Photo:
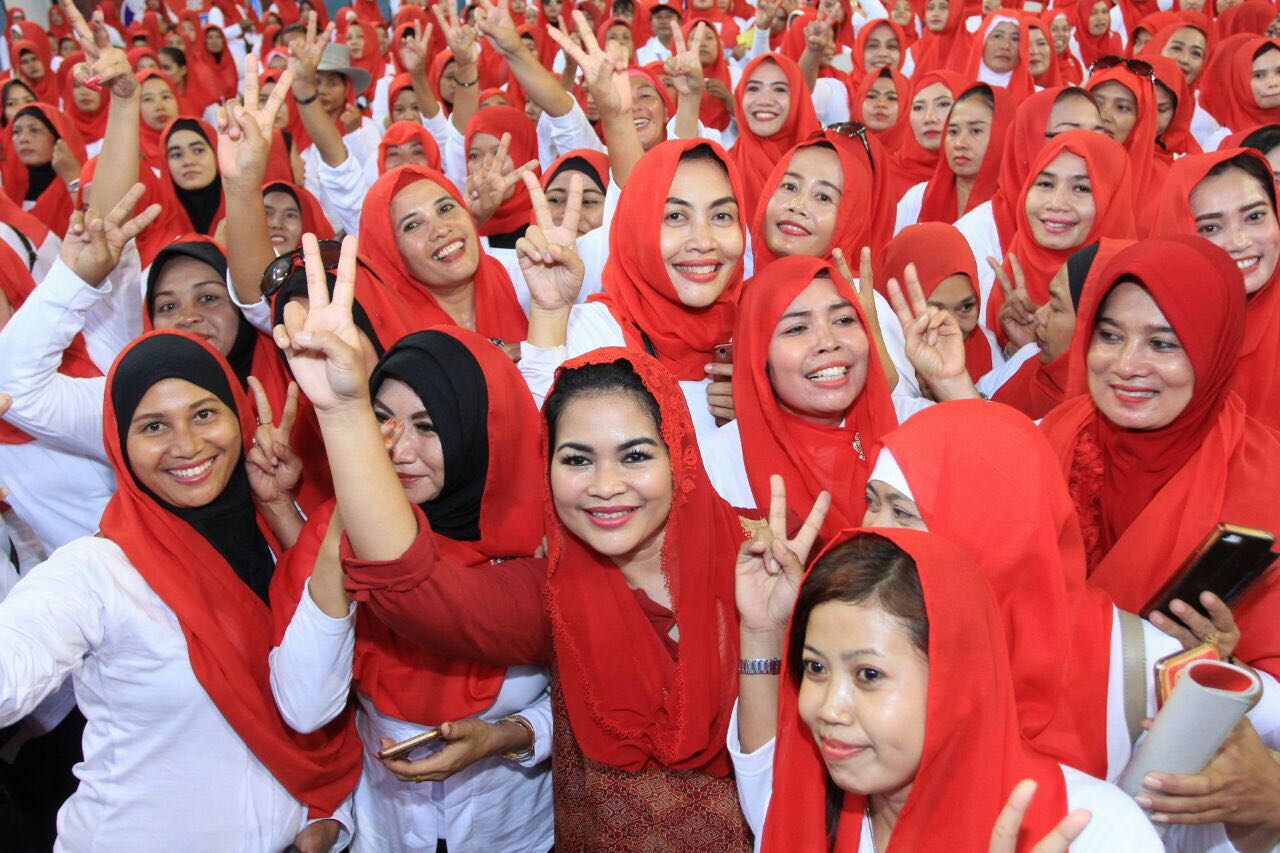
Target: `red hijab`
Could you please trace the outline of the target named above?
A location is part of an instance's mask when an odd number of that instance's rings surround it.
[[[819,425],[783,410],[768,374],[769,345],[782,315],[795,298],[822,272],[831,279],[838,295],[853,306],[863,330],[869,327],[855,292],[830,263],[814,257],[793,256],[777,260],[752,279],[745,291],[734,335],[736,372],[733,387],[734,404],[749,481],[758,507],[768,506],[771,474],[783,475],[792,507],[810,507],[823,489],[831,492],[834,501],[823,527],[824,538],[860,521],[865,510],[864,492],[870,464],[882,436],[898,426],[892,400],[876,348],[869,335],[865,383],[838,426]]]
[[[920,14],[922,31],[918,40],[910,49],[914,57],[913,80],[919,80],[922,75],[939,71],[950,71],[958,74],[967,60],[970,35],[963,27],[965,9],[962,0],[949,0],[946,20],[941,31],[935,32],[923,24],[923,3]]]
[[[1264,0],[1244,0],[1244,2],[1223,11],[1215,18],[1216,33],[1219,38],[1224,38],[1239,34],[1265,35],[1277,15],[1277,9],[1273,4]]]
[[[352,792],[360,773],[361,751],[352,716],[346,713],[316,733],[302,736],[290,729],[279,714],[271,690],[268,658],[272,645],[271,612],[214,544],[197,527],[200,511],[176,511],[167,507],[136,480],[120,435],[133,412],[115,411],[116,381],[145,370],[152,384],[167,378],[216,377],[209,390],[225,401],[239,419],[243,452],[247,454],[256,426],[253,409],[226,361],[202,340],[176,332],[152,332],[135,339],[121,352],[108,374],[104,408],[103,442],[116,476],[117,490],[101,516],[101,534],[115,543],[153,591],[173,611],[183,631],[194,676],[238,736],[289,793],[308,808],[312,817],[330,816]],[[245,476],[241,460],[231,482],[215,503],[232,497],[236,478]],[[256,517],[257,527],[269,545],[272,537],[263,519]]]
[[[38,37],[25,37],[11,42],[9,53],[11,73],[30,87],[35,94],[38,101],[54,104],[58,103],[61,93],[57,79],[51,67],[51,49],[48,40],[41,31]],[[21,55],[25,52],[34,53],[43,66],[45,73],[39,80],[30,79],[22,71],[20,61]]]
[[[83,165],[87,157],[85,146],[75,126],[66,115],[49,104],[34,102],[22,107],[3,132],[4,147],[9,155],[0,164],[0,174],[3,180],[3,191],[20,206],[28,194],[32,179],[31,168],[19,161],[13,142],[13,131],[17,118],[37,112],[54,131],[55,138],[65,141],[76,160]],[[74,203],[66,185],[56,174],[36,199],[29,213],[60,237],[65,236],[74,207]]]
[[[1088,91],[1093,92],[1106,83],[1112,82],[1120,84],[1134,96],[1137,104],[1137,118],[1123,145],[1129,155],[1134,197],[1140,211],[1144,201],[1151,199],[1158,190],[1158,186],[1165,173],[1163,166],[1156,160],[1158,115],[1153,82],[1149,77],[1139,76],[1124,66],[1120,65],[1092,75],[1086,85]]]
[[[1174,115],[1164,132],[1159,136],[1155,150],[1155,155],[1158,161],[1168,164],[1173,162],[1174,157],[1202,153],[1200,145],[1191,132],[1191,123],[1196,105],[1195,96],[1186,82],[1185,76],[1174,61],[1164,56],[1143,57],[1151,64],[1155,72],[1157,82],[1173,95],[1176,102]]]
[[[422,125],[408,121],[399,121],[393,123],[387,130],[378,146],[377,166],[379,175],[386,173],[386,158],[388,149],[417,140],[422,144],[428,167],[439,172],[441,166],[441,156],[439,148],[433,136]]]
[[[1244,336],[1239,349],[1239,357],[1231,376],[1231,388],[1243,401],[1250,416],[1280,430],[1280,383],[1276,377],[1276,367],[1280,362],[1280,263],[1270,279],[1262,288],[1247,299]],[[1161,236],[1196,235],[1197,228],[1189,203],[1189,195],[1213,167],[1236,157],[1253,157],[1271,169],[1264,156],[1252,149],[1221,149],[1215,152],[1179,159],[1170,170],[1169,177],[1153,209],[1160,213],[1153,221],[1152,234]]]
[[[956,178],[945,155],[938,158],[933,175],[925,187],[918,222],[953,222],[969,211],[989,200],[995,194],[1002,164],[998,154],[1004,150],[1005,141],[1017,107],[1015,100],[1008,90],[983,84],[976,84],[957,97],[957,101],[967,93],[980,88],[989,92],[994,102],[988,145],[964,208],[959,208]],[[950,122],[949,116],[943,134],[943,148],[949,130]],[[970,100],[985,104],[985,100],[976,96]]]
[[[315,196],[303,187],[298,186],[289,181],[277,180],[269,180],[261,187],[264,195],[273,192],[283,192],[293,197],[299,208],[303,234],[314,233],[318,240],[333,240],[335,234],[334,229],[325,216],[322,205]]]
[[[85,61],[84,53],[77,51],[65,57],[57,72],[58,85],[63,95],[63,112],[78,131],[81,139],[86,145],[102,139],[105,132],[110,101],[110,89],[104,88],[99,94],[99,107],[91,112],[83,112],[75,102],[73,91],[76,84],[71,74],[76,64]]]
[[[1021,737],[1015,695],[999,611],[982,574],[965,553],[932,532],[899,530],[845,530],[821,556],[859,536],[872,535],[890,540],[914,560],[928,620],[928,694],[923,751],[909,795],[890,838],[891,850],[934,850],[942,838],[949,850],[986,850],[994,823],[1013,787],[1025,777],[1037,780],[1036,795],[1023,819],[1017,850],[1028,851],[1064,817],[1068,806],[1065,780],[1058,764],[1037,752]],[[766,819],[762,851],[831,850],[846,853],[859,850],[867,797],[847,792],[842,797],[834,845],[827,842],[826,793],[832,785],[813,733],[800,717],[798,707],[800,676],[790,663],[799,655],[788,647],[780,686],[778,730],[773,769],[774,796]]]
[[[516,366],[502,350],[477,334],[450,325],[404,337],[381,358],[370,382],[375,389],[388,378],[399,379],[420,395],[419,386],[434,389],[448,415],[463,425],[463,433],[482,419],[486,431],[477,437],[465,433],[454,447],[445,447],[446,484],[441,496],[415,509],[419,525],[428,526],[434,510],[442,525],[450,521],[477,527],[478,539],[462,540],[432,530],[434,547],[440,558],[481,571],[502,559],[532,555],[544,535],[541,506],[527,497],[546,487],[537,410]],[[369,611],[362,609],[357,620],[353,679],[381,713],[423,726],[472,716],[490,707],[502,687],[507,667],[443,657],[401,637]],[[314,565],[336,504],[332,501],[310,518],[295,546],[283,557],[272,588],[277,643],[282,639]],[[478,485],[459,475],[467,468],[468,455],[484,451],[487,467],[477,473]],[[426,402],[435,413],[437,400]]]
[[[859,30],[853,46],[851,59],[853,68],[850,74],[850,84],[855,85],[861,82],[862,78],[879,69],[866,69],[866,62],[865,55],[867,42],[874,31],[881,27],[888,27],[898,41],[901,52],[898,67],[901,67],[902,59],[906,54],[908,47],[906,38],[901,27],[888,18],[880,18],[867,21]]]
[[[730,153],[743,182],[744,215],[751,216],[754,212],[767,177],[786,152],[821,129],[807,86],[797,65],[784,57],[770,53],[753,59],[744,69],[735,92],[735,112],[739,136]],[[743,109],[743,98],[747,84],[756,68],[765,61],[775,63],[784,73],[790,88],[791,104],[789,114],[779,131],[768,137],[761,137],[752,132]]]
[[[1056,100],[1072,86],[1042,90],[1019,103],[1011,127],[1006,133],[997,179],[997,188],[991,199],[993,214],[1002,245],[1010,243],[1018,227],[1017,212],[1022,194],[1033,162],[1048,143],[1046,136],[1048,122]]]
[[[1069,24],[1072,19],[1072,11],[1070,7],[1058,7],[1044,12],[1042,16],[1044,30],[1052,45],[1058,72],[1059,84],[1079,85],[1085,77],[1085,68],[1071,51],[1069,37],[1065,51],[1058,52],[1052,36],[1052,24],[1057,17],[1062,16]]]
[[[163,161],[166,159],[161,140],[163,129],[153,129],[139,115],[139,137],[140,153],[145,163],[155,169],[164,169]],[[137,73],[140,88],[149,79],[160,79],[168,86],[180,110],[184,101],[170,78],[158,69],[145,69]]]
[[[849,109],[851,117],[855,120],[865,122],[863,111],[867,96],[877,80],[888,79],[892,84],[897,97],[898,115],[892,126],[880,131],[868,131],[875,134],[885,148],[889,150],[897,150],[904,145],[906,138],[914,136],[909,122],[911,86],[910,81],[895,69],[884,67],[875,72],[866,74],[856,88],[850,89],[849,100]]]
[[[230,47],[222,28],[212,24],[206,24],[198,28],[198,36],[190,45],[187,51],[188,59],[188,78],[193,72],[209,83],[215,98],[234,98],[237,92],[239,83],[237,69],[230,51]],[[205,42],[209,31],[216,31],[223,36],[224,48],[220,53],[215,55],[207,49]]]
[[[1201,87],[1202,95],[1201,104],[1223,126],[1233,131],[1276,121],[1278,110],[1262,108],[1258,105],[1251,88],[1252,64],[1256,56],[1267,48],[1280,50],[1280,40],[1257,36],[1235,36],[1223,41],[1214,55],[1212,63],[1207,62],[1202,76]]]
[[[1075,23],[1074,34],[1086,72],[1101,56],[1124,56],[1125,46],[1118,33],[1112,31],[1109,24],[1106,32],[1100,36],[1093,35],[1089,30],[1088,22],[1093,8],[1099,0],[1077,0],[1075,8]]]
[[[674,377],[655,360],[631,349],[601,348],[564,364],[559,373],[591,364],[628,363],[657,402],[661,416],[661,435],[670,459],[673,493],[671,510],[664,527],[661,565],[672,599],[672,618],[679,631],[678,654],[672,654],[669,635],[661,637],[613,561],[590,548],[567,530],[553,506],[549,492],[545,495],[548,566],[545,595],[561,689],[574,737],[589,760],[632,772],[654,767],[725,777],[733,772],[726,746],[726,733],[737,692],[738,629],[734,598],[733,561],[744,534],[735,511],[717,495],[703,468],[685,399]]]
[[[1023,415],[1005,406],[967,400],[932,406],[885,437],[884,446],[897,460],[928,530],[960,546],[973,558],[987,579],[1003,619],[1022,734],[1039,752],[1103,779],[1107,772],[1107,680],[1097,676],[1110,668],[1113,605],[1106,594],[1087,585],[1084,547],[1077,517],[1058,460],[1042,433]]]
[[[943,70],[917,72],[913,75],[910,99],[899,107],[906,114],[908,132],[904,133],[896,146],[889,148],[889,193],[895,204],[910,187],[930,179],[943,156],[942,143],[946,136],[940,137],[938,150],[930,150],[921,145],[910,125],[911,105],[924,89],[936,83],[944,84],[953,99],[965,89],[965,82],[959,73]]]
[[[1048,282],[1077,248],[1104,238],[1135,238],[1137,234],[1129,158],[1122,147],[1109,138],[1089,131],[1073,130],[1061,134],[1050,140],[1033,164],[1018,200],[1015,212],[1018,230],[1008,246],[1004,247],[1004,267],[1012,279],[1009,257],[1016,254],[1024,274],[1029,295],[1037,305],[1048,302]],[[1069,151],[1085,160],[1096,211],[1092,227],[1078,246],[1061,250],[1046,248],[1035,241],[1026,211],[1026,197],[1038,175],[1060,154]],[[989,295],[986,313],[988,326],[1002,338],[998,320],[999,311],[1004,302],[1003,291],[995,287]]]
[[[718,130],[724,130],[733,118],[720,100],[705,93],[701,101],[699,118],[703,125]],[[718,79],[727,89],[732,89],[733,85],[728,64],[723,51],[717,48],[712,64],[702,66],[705,80]],[[686,42],[690,39],[693,31],[699,24],[712,25],[700,19],[689,19],[682,24],[681,29]],[[739,132],[742,133],[742,123],[739,119]],[[744,80],[749,72],[749,68],[743,75]],[[793,98],[797,90],[793,87]],[[737,97],[739,105],[741,99]]]
[[[169,162],[166,152],[169,139],[175,132],[184,130],[193,131],[202,136],[214,154],[216,167],[216,132],[203,120],[186,116],[180,116],[170,121],[160,135],[162,171],[160,178],[161,191],[166,197],[166,216],[170,216],[182,233],[214,234],[218,225],[225,217],[225,197],[222,191],[220,179],[216,171],[212,183],[204,188],[193,190],[184,190],[178,187],[169,168]],[[197,228],[192,219],[193,212],[199,217],[208,217],[212,210],[212,216],[206,229]]]
[[[455,321],[437,302],[428,285],[412,278],[396,244],[390,210],[392,201],[402,190],[420,181],[432,181],[466,210],[461,194],[445,175],[424,166],[408,165],[391,170],[377,180],[366,195],[360,221],[361,255],[368,269],[361,269],[360,276],[373,275],[401,306],[401,334],[438,325],[456,325]],[[463,236],[464,240],[475,241],[478,261],[473,280],[476,331],[486,337],[494,337],[512,343],[524,340],[527,333],[527,320],[516,296],[508,274],[499,261],[483,251],[479,244],[479,236],[473,225]]]
[[[1116,4],[1120,8],[1127,38],[1131,43],[1141,20],[1148,15],[1159,11],[1157,2],[1150,0],[1116,0]]]
[[[370,82],[364,90],[357,92],[357,96],[363,94],[372,95],[386,68],[386,64],[379,50],[379,43],[373,25],[358,20],[347,22],[337,42],[346,45],[351,28],[359,28],[364,37],[364,49],[363,56],[357,59],[352,57],[348,60],[351,67],[362,68],[370,74]]]
[[[969,55],[964,68],[964,79],[990,83],[994,87],[1005,88],[1014,98],[1023,99],[1035,92],[1035,83],[1030,72],[1028,23],[1020,14],[998,9],[985,17],[971,44]],[[994,29],[1001,23],[1011,23],[1015,25],[1019,34],[1017,63],[1011,71],[998,74],[987,67],[983,58],[986,43]],[[1007,77],[1007,82],[999,83],[995,79]]]
[[[977,266],[972,250],[963,235],[952,225],[940,222],[929,222],[908,226],[897,234],[877,260],[876,281],[887,282],[891,277],[902,283],[906,265],[913,262],[926,300],[947,277],[958,274],[968,276],[976,300],[979,295]],[[968,373],[975,382],[992,369],[992,347],[981,327],[976,325],[965,338],[965,362]]]
[[[646,351],[650,346],[658,361],[680,381],[705,379],[705,365],[711,361],[714,347],[730,339],[742,277],[741,259],[722,293],[710,306],[692,309],[681,302],[659,249],[664,206],[681,157],[690,150],[706,145],[727,170],[734,198],[741,199],[743,194],[736,170],[723,150],[713,142],[697,138],[666,141],[649,150],[637,163],[623,189],[610,227],[608,259],[602,273],[603,291],[588,298],[589,302],[602,302],[619,325],[629,350]]]
[[[479,110],[468,120],[465,136],[464,150],[469,153],[474,136],[479,133],[489,134],[499,141],[504,132],[512,135],[508,153],[513,163],[517,167],[531,160],[537,161],[539,153],[536,127],[522,110],[507,106],[496,106]],[[529,223],[532,212],[532,200],[523,182],[518,182],[512,195],[501,203],[490,219],[480,227],[480,235],[501,235],[515,232]],[[535,166],[532,174],[540,178],[541,166]]]

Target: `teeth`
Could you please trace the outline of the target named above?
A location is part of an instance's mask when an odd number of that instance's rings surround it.
[[[759,111],[754,113],[754,117],[759,121],[770,121],[774,120],[778,117],[778,113],[766,111]]]
[[[1260,262],[1260,257],[1254,257],[1248,259],[1237,261],[1237,267],[1242,270],[1248,269],[1256,265]]]
[[[211,458],[200,464],[191,468],[179,469],[172,469],[166,472],[178,479],[192,479],[201,475],[210,469],[214,460],[212,456]]]
[[[1042,219],[1042,224],[1045,229],[1051,232],[1060,233],[1065,232],[1074,227],[1074,223],[1043,221]]]
[[[713,271],[719,268],[720,264],[716,263],[714,264],[678,264],[674,265],[675,269],[683,273],[701,274]]]
[[[463,245],[463,241],[457,240],[440,249],[432,255],[433,259],[440,260],[453,253],[462,249]]]
[[[848,372],[848,366],[833,366],[808,374],[806,378],[816,381],[825,381],[839,379],[845,377]]]
[[[621,510],[623,511],[609,512],[611,513],[593,512],[589,513],[595,517],[603,519],[615,519],[620,518],[628,514],[631,510]]]
[[[647,119],[633,119],[633,124],[637,129],[648,126],[651,122]]]
[[[1144,398],[1154,398],[1157,392],[1153,391],[1145,391],[1121,390],[1117,389],[1117,393],[1122,396]]]

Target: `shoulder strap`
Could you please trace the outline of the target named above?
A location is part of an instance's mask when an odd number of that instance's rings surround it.
[[[1141,620],[1137,615],[1119,609],[1122,647],[1125,719],[1131,744],[1135,744],[1142,731],[1142,724],[1146,715],[1147,701],[1147,686],[1145,645]]]

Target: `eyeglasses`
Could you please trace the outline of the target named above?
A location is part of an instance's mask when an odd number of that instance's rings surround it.
[[[1100,57],[1088,69],[1091,77],[1095,71],[1105,71],[1119,66],[1123,66],[1136,75],[1149,78],[1154,84],[1156,80],[1154,68],[1150,63],[1139,59],[1132,59],[1112,55]]]
[[[260,282],[260,291],[264,299],[270,299],[286,282],[297,268],[305,268],[303,249],[300,247],[276,258],[266,267]],[[322,240],[318,242],[323,269],[328,272],[337,269],[341,255],[342,243],[332,240]]]
[[[850,120],[827,125],[824,131],[829,131],[850,139],[858,139],[863,146],[873,170],[875,165],[867,136],[868,130],[865,124],[858,121]]]

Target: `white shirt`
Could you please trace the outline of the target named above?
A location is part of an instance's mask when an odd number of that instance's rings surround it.
[[[907,227],[918,223],[922,207],[923,196],[928,182],[924,181],[914,185],[907,190],[897,204],[894,232],[895,237],[902,230]]]
[[[307,822],[305,808],[284,789],[230,726],[194,676],[182,628],[175,614],[150,588],[117,545],[106,538],[84,537],[64,546],[20,581],[0,606],[0,725],[19,720],[72,673],[78,704],[85,717],[84,760],[74,768],[81,785],[59,811],[57,850],[130,851],[278,851],[288,846]],[[345,826],[350,827],[349,815],[338,814]]]
[[[326,217],[331,223],[339,223],[343,221],[335,201],[331,199],[320,176],[323,161],[317,145],[312,144],[299,153],[305,167],[305,176],[304,185],[320,202]],[[377,149],[382,135],[378,129],[368,117],[364,117],[360,127],[342,137],[349,159],[354,158],[357,163],[372,163],[376,172]]]
[[[954,223],[969,244],[977,263],[980,304],[979,323],[986,326],[987,308],[992,290],[995,284],[995,274],[987,261],[988,256],[994,257],[997,262],[1003,262],[1004,257],[998,229],[995,222],[992,203],[987,201],[967,212]]]
[[[673,55],[673,51],[662,44],[658,36],[652,35],[650,40],[636,50],[636,62],[640,67],[656,61],[664,61]]]
[[[833,77],[818,77],[810,96],[821,126],[826,126],[850,120],[849,90],[841,81]]]
[[[441,782],[401,782],[374,757],[382,737],[399,742],[424,731],[426,727],[382,714],[367,695],[358,691],[357,726],[365,746],[364,769],[354,797],[354,813],[357,826],[352,848],[355,853],[434,848],[437,838],[446,839],[451,850],[545,853],[554,843],[550,769],[543,763],[550,756],[552,728],[548,676],[541,667],[512,666],[494,703],[476,717],[491,723],[517,713],[529,720],[535,731],[534,754],[520,765],[495,755],[477,762]],[[350,693],[355,641],[356,606],[353,602],[345,619],[335,619],[323,613],[310,596],[309,581],[280,645],[270,653],[272,689],[285,720],[298,731],[314,731],[336,717],[345,707]]]
[[[1066,783],[1067,811],[1086,807],[1093,815],[1087,829],[1071,844],[1071,853],[1115,853],[1120,850],[1130,853],[1162,853],[1166,848],[1152,826],[1135,802],[1112,784],[1096,779],[1064,765],[1059,765]],[[757,838],[757,850],[771,799],[773,783],[773,755],[776,741],[772,740],[752,753],[743,753],[738,737],[738,706],[736,701],[726,737],[733,764],[740,802],[748,824]],[[872,850],[869,822],[864,819],[859,849]]]

